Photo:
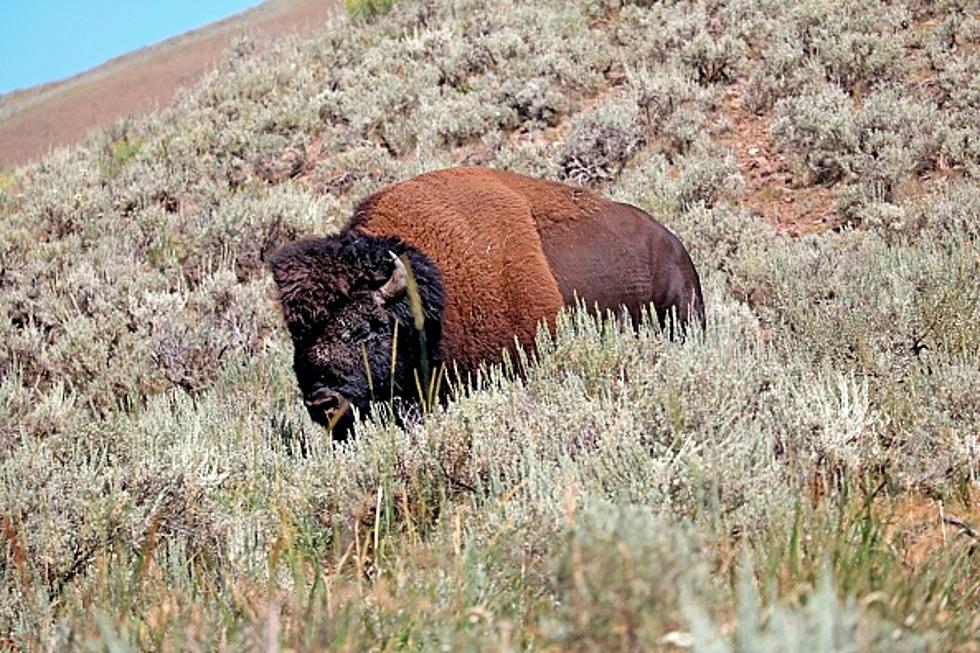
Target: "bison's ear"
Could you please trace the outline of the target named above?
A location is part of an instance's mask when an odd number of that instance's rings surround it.
[[[277,285],[286,323],[294,338],[298,338],[314,326],[327,306],[339,296],[346,296],[349,291],[349,281],[344,277],[329,274],[330,265],[318,251],[322,244],[317,239],[290,243],[274,254],[268,262]]]

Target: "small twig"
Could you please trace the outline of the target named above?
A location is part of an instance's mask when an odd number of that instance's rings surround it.
[[[478,490],[465,482],[454,477],[450,474],[446,468],[444,461],[439,460],[440,471],[441,471],[446,480],[462,489],[475,494]]]
[[[888,479],[884,478],[879,484],[867,499],[869,503],[874,501],[884,488],[886,487]]]
[[[980,542],[980,534],[977,530],[967,523],[956,518],[950,517],[944,517],[943,520],[944,523],[958,528],[964,534],[979,542]]]

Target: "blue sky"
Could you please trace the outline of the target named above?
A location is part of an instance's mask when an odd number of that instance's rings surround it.
[[[259,4],[256,0],[0,0],[0,94],[13,90],[74,75],[122,54],[176,35]]]

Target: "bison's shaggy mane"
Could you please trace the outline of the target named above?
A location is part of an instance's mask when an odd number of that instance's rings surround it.
[[[354,232],[346,231],[333,237],[304,239],[287,244],[271,257],[269,264],[278,287],[285,320],[292,336],[300,343],[324,327],[336,307],[349,301],[352,295],[360,291],[376,291],[390,278],[395,268],[392,254],[407,261],[416,280],[419,296],[426,319],[437,321],[445,308],[445,296],[441,276],[435,265],[421,252],[395,237],[366,237]],[[397,320],[406,326],[414,321],[409,302],[399,302],[391,308]]]

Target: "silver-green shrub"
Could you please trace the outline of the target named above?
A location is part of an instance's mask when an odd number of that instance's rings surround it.
[[[248,38],[237,41],[221,65],[164,112],[119,123],[0,179],[0,635],[22,649],[511,649],[967,650],[977,637],[974,517],[980,466],[978,233],[976,24],[966,3],[803,2],[507,2],[403,0],[369,21],[337,15],[306,39],[286,39],[261,52]],[[445,403],[397,428],[381,405],[347,444],[334,443],[308,419],[295,385],[290,347],[264,266],[266,255],[286,239],[337,231],[361,197],[397,180],[458,163],[481,163],[544,177],[578,179],[650,212],[681,237],[699,268],[708,306],[707,332],[672,343],[648,320],[634,327],[569,309],[528,359],[489,366]],[[719,142],[728,109],[741,103],[771,121],[777,147],[796,183],[830,185],[846,227],[793,239],[745,206],[747,176],[737,144]]]
[[[562,177],[580,184],[610,180],[616,177],[646,138],[639,108],[633,98],[611,98],[577,117],[571,125],[563,146],[559,162]]]

